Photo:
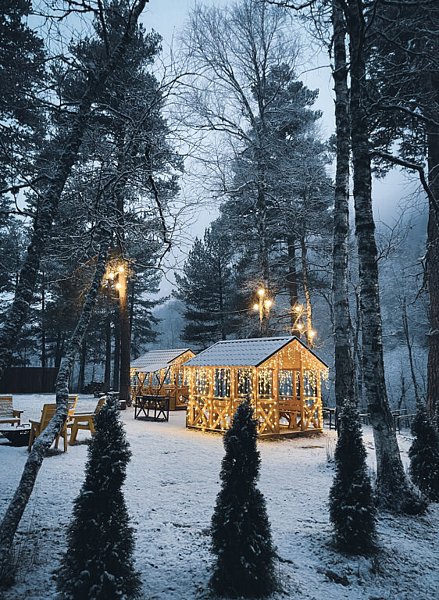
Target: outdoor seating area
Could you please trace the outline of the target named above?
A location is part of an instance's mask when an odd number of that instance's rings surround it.
[[[46,428],[56,411],[57,404],[53,401],[42,404],[40,415],[27,414],[28,422],[22,422],[23,410],[13,408],[13,395],[0,396],[0,403],[2,418],[0,418],[0,439],[7,439],[12,446],[27,446],[29,451],[36,439]],[[60,439],[63,439],[63,451],[67,452],[67,445],[73,445],[77,442],[77,438],[79,430],[89,431],[92,436],[95,432],[94,419],[106,402],[106,396],[101,397],[92,409],[76,412],[79,396],[71,393],[68,397],[68,416],[62,429],[54,441],[54,448],[58,449]]]

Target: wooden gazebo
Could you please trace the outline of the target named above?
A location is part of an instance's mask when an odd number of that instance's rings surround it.
[[[134,403],[136,396],[147,395],[161,395],[170,397],[170,410],[186,409],[189,395],[187,383],[185,381],[182,365],[195,354],[188,348],[182,349],[152,350],[131,362],[131,396]]]
[[[185,363],[184,368],[188,374],[189,392],[189,401],[187,409],[187,427],[213,431],[224,431],[229,428],[236,408],[245,398],[249,399],[255,411],[260,436],[272,436],[309,431],[322,431],[323,424],[322,417],[321,382],[328,374],[328,366],[297,337],[274,337],[220,341]]]

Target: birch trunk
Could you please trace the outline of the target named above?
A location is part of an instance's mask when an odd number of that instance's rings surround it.
[[[11,560],[11,553],[14,537],[22,516],[33,490],[38,473],[46,454],[67,418],[69,385],[69,381],[76,354],[80,351],[83,339],[90,321],[104,273],[108,247],[108,240],[101,244],[93,280],[82,309],[80,317],[68,345],[68,350],[61,363],[56,382],[56,395],[57,411],[42,434],[36,438],[24,467],[23,473],[17,488],[0,525],[0,584],[6,585],[12,583],[13,575]]]
[[[148,0],[137,0],[130,14],[130,18],[121,40],[102,68],[96,73],[90,73],[89,81],[76,114],[72,114],[72,126],[65,139],[60,142],[61,154],[51,169],[51,177],[47,181],[42,191],[43,199],[39,204],[29,246],[20,271],[19,279],[14,298],[0,333],[0,379],[9,363],[24,324],[27,320],[34,293],[40,262],[51,235],[52,225],[57,213],[60,198],[66,182],[77,159],[80,146],[90,118],[92,105],[98,98],[114,70],[119,67],[135,32],[137,21]]]
[[[346,29],[343,11],[338,0],[333,0],[332,9],[333,40],[334,50],[334,68],[333,73],[335,97],[336,145],[336,164],[334,214],[333,249],[333,271],[332,290],[334,310],[335,375],[335,394],[337,407],[341,407],[345,400],[357,403],[355,391],[355,367],[353,357],[352,326],[349,308],[348,283],[349,204],[349,168],[350,146],[349,115],[349,96],[347,80],[346,43]]]
[[[407,480],[402,463],[387,395],[384,372],[381,319],[378,276],[377,248],[375,237],[375,227],[372,208],[370,152],[364,94],[364,85],[366,78],[365,51],[365,31],[364,8],[362,0],[348,0],[346,18],[349,37],[349,44],[351,64],[351,87],[350,106],[356,236],[358,245],[360,292],[360,307],[362,322],[362,336],[363,368],[365,391],[371,422],[373,427],[377,465],[377,493],[380,506],[398,513],[417,513],[424,509],[424,505],[418,498]]]

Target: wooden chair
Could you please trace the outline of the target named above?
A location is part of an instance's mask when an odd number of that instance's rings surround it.
[[[74,413],[67,425],[67,427],[71,429],[69,444],[72,445],[76,442],[77,435],[79,430],[85,430],[90,431],[91,435],[94,435],[95,431],[94,419],[106,402],[106,396],[102,396],[99,400],[93,413]]]
[[[72,417],[75,411],[79,396],[76,394],[69,394],[68,397],[68,417]]]
[[[12,395],[2,395],[0,398],[0,424],[11,424],[20,425],[21,420],[21,416],[22,410],[17,410],[13,408],[13,399]]]
[[[44,404],[42,409],[41,416],[39,421],[30,420],[31,430],[30,430],[28,450],[30,451],[35,439],[43,432],[56,412],[57,404]],[[62,437],[64,441],[64,452],[67,452],[67,423],[65,423],[62,428],[61,432],[55,437],[55,448],[58,448],[59,438]]]

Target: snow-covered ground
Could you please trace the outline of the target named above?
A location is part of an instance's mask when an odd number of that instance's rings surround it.
[[[332,478],[332,469],[327,459],[333,452],[335,441],[334,432],[325,431],[323,435],[276,441],[263,441],[259,444],[262,460],[260,488],[265,495],[274,538],[279,554],[279,574],[284,589],[273,598],[376,600],[430,600],[438,595],[439,586],[439,504],[432,505],[427,515],[420,518],[380,516],[379,531],[382,551],[375,559],[351,558],[336,553],[330,546],[331,532],[328,520],[327,497]],[[125,488],[125,495],[136,532],[136,563],[144,584],[143,599],[188,600],[205,597],[211,559],[209,552],[209,524],[219,486],[219,473],[223,449],[222,436],[186,430],[184,412],[172,412],[169,423],[154,423],[134,420],[132,409],[121,413],[133,453]],[[18,582],[4,594],[4,600],[47,600],[55,598],[54,575],[65,547],[65,533],[71,514],[72,502],[80,490],[87,453],[88,432],[79,432],[80,444],[63,453],[50,455],[44,462],[17,537]],[[27,449],[8,446],[5,440],[0,442],[0,517],[4,511],[18,482],[27,454]],[[24,420],[39,416],[41,405],[53,398],[42,396],[14,396],[14,406],[24,410]],[[94,408],[96,400],[83,395],[77,408],[77,412]],[[373,443],[370,429],[365,427],[365,439],[373,465]],[[399,439],[405,462],[409,439],[401,435]]]

